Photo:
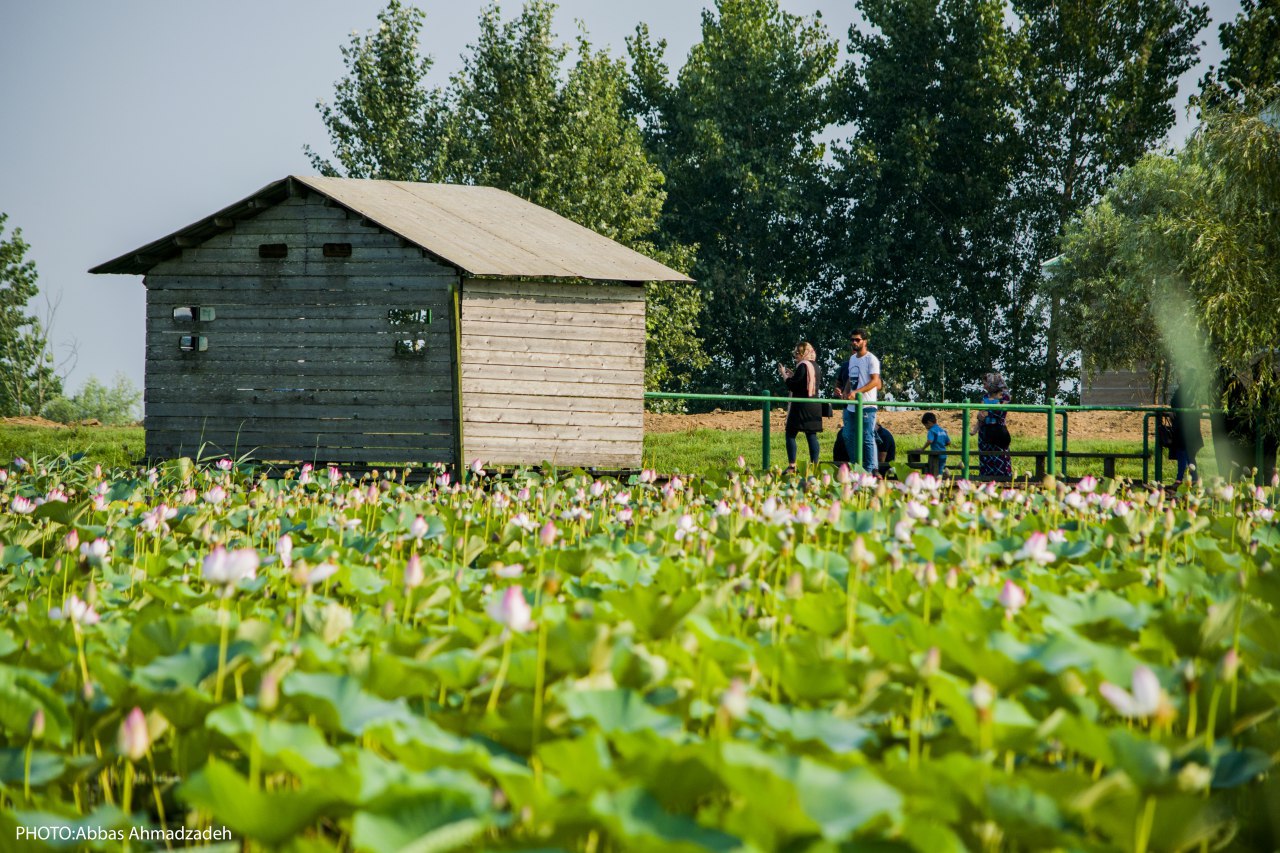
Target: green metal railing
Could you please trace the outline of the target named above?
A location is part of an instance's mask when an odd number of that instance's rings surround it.
[[[1163,482],[1163,457],[1160,446],[1152,443],[1154,418],[1176,412],[1195,412],[1206,418],[1212,412],[1199,408],[1174,409],[1159,406],[1070,405],[1053,403],[1041,404],[948,403],[944,402],[879,400],[874,405],[879,408],[901,408],[921,410],[961,411],[965,424],[961,442],[961,468],[963,477],[969,478],[971,469],[971,446],[969,428],[972,412],[992,410],[1010,412],[1042,413],[1046,415],[1046,474],[1065,476],[1068,453],[1069,413],[1107,411],[1143,414],[1142,468],[1144,481],[1150,481],[1150,459],[1154,457],[1154,482]],[[645,399],[751,403],[762,403],[762,468],[771,468],[771,411],[773,403],[779,400],[766,390],[760,395],[734,395],[652,392],[645,392]],[[812,398],[785,398],[787,402],[824,403],[839,408],[855,407],[854,421],[856,448],[852,465],[864,468],[864,411],[868,407],[861,395],[855,400]],[[1262,484],[1263,438],[1259,430],[1255,437],[1255,480]],[[1057,419],[1062,417],[1061,449],[1057,445]]]

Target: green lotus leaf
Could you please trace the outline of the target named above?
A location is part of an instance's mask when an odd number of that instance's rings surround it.
[[[771,704],[760,699],[752,699],[750,705],[751,713],[756,716],[765,727],[793,742],[819,742],[835,753],[854,751],[875,740],[874,734],[861,724],[853,720],[839,718],[828,712],[806,710]]]
[[[860,767],[838,770],[801,756],[769,754],[753,746],[730,741],[721,746],[721,775],[727,785],[751,806],[766,810],[779,826],[793,831],[816,830],[827,840],[840,841],[877,819],[900,820],[904,801],[901,794],[869,769]],[[804,818],[794,813],[797,808]]]
[[[219,647],[216,643],[191,645],[174,654],[154,659],[134,672],[135,684],[147,691],[161,693],[181,688],[197,688],[207,679],[218,672]],[[226,659],[228,668],[241,656],[251,654],[255,649],[251,643],[238,641],[228,644]]]
[[[408,720],[412,716],[403,702],[383,700],[365,692],[360,682],[354,677],[293,671],[283,680],[282,691],[304,714],[314,715],[328,731],[359,735],[373,724]]]
[[[62,756],[54,753],[37,749],[31,750],[30,759],[29,778],[27,774],[27,750],[23,748],[0,749],[0,782],[20,789],[28,777],[32,786],[42,786],[61,778],[67,766]]]
[[[1273,763],[1271,756],[1257,749],[1248,748],[1243,750],[1231,751],[1218,758],[1214,766],[1214,771],[1211,784],[1214,789],[1235,787],[1249,783],[1270,769]]]
[[[1129,730],[1117,729],[1110,733],[1109,742],[1115,756],[1116,766],[1124,772],[1136,786],[1145,791],[1151,791],[1168,785],[1171,778],[1172,756],[1168,748]]]
[[[1101,591],[1088,595],[1061,596],[1042,591],[1038,596],[1039,601],[1062,623],[1071,627],[1105,621],[1113,621],[1133,631],[1137,631],[1144,627],[1151,615],[1152,608],[1144,603],[1133,603],[1110,591]]]
[[[225,705],[209,713],[205,721],[206,727],[228,738],[246,755],[255,754],[266,760],[264,768],[269,771],[283,768],[297,771],[304,767],[330,767],[341,764],[340,754],[328,745],[319,731],[309,726],[272,719],[254,713],[241,705]]]
[[[823,585],[819,580],[812,578],[813,574],[826,575],[842,586],[846,585],[850,567],[848,559],[842,555],[831,551],[820,549],[808,544],[801,544],[796,548],[795,555],[796,561],[808,571],[810,582],[819,587]]]
[[[38,672],[0,664],[0,727],[8,736],[9,742],[24,742],[33,718],[37,711],[43,712],[45,719],[45,732],[43,740],[46,744],[65,745],[71,735],[72,723],[71,715],[61,696],[44,683],[45,675]]]
[[[353,819],[352,842],[356,850],[393,853],[428,853],[475,848],[475,843],[493,821],[474,815],[464,807],[434,798],[425,797],[395,804],[394,808],[381,812],[358,811]]]
[[[184,782],[177,790],[178,797],[189,806],[209,812],[214,825],[225,825],[235,833],[266,844],[280,844],[292,838],[314,822],[328,808],[338,801],[333,793],[316,787],[284,788],[273,790],[256,787],[227,764],[213,759]]]
[[[641,787],[635,786],[617,791],[597,791],[590,801],[590,809],[608,828],[611,834],[625,849],[639,851],[726,851],[747,850],[742,841],[730,835],[701,825],[689,817],[669,813]]]
[[[591,720],[605,733],[622,732],[653,731],[668,736],[681,732],[682,724],[680,720],[656,710],[646,702],[640,694],[628,689],[598,690],[583,690],[565,689],[559,693],[559,701],[571,719],[579,721]]]
[[[608,743],[597,729],[578,737],[560,739],[539,744],[537,751],[538,758],[547,772],[557,779],[569,790],[584,794],[604,788],[612,788],[620,778],[614,766]]]

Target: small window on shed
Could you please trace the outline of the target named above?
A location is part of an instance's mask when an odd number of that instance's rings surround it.
[[[206,337],[202,336],[197,336],[185,335],[180,337],[180,350],[183,352],[205,352],[208,348],[208,342]]]
[[[284,243],[265,243],[259,245],[259,257],[263,259],[282,259],[287,257],[288,251],[288,246]]]
[[[328,258],[344,258],[352,256],[352,245],[349,243],[333,243],[323,243],[323,257]]]
[[[399,358],[424,358],[427,353],[427,343],[425,339],[419,338],[414,339],[402,339],[395,341],[394,348],[394,355]]]
[[[216,317],[216,313],[214,307],[202,306],[182,306],[173,308],[173,319],[177,322],[208,322],[213,321]]]
[[[388,314],[388,323],[393,326],[407,326],[432,324],[433,318],[432,309],[389,309]]]

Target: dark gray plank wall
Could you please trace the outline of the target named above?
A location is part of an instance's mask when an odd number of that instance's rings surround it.
[[[147,279],[147,364],[145,386],[147,455],[152,458],[228,454],[271,460],[331,462],[453,461],[451,288],[456,272],[423,256],[420,250],[314,197],[290,199],[153,268]],[[217,317],[210,323],[175,321],[173,309],[186,306],[213,307]],[[392,324],[389,310],[431,311],[431,323]],[[179,342],[182,335],[201,335],[209,341],[206,352],[181,352]],[[424,357],[395,356],[396,340],[422,341]],[[289,250],[284,259],[260,259],[259,245],[284,242]],[[350,258],[324,258],[324,243],[351,243]]]

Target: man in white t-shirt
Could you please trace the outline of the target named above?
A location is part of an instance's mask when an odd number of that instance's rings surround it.
[[[878,459],[875,440],[878,390],[882,387],[880,360],[869,351],[869,334],[864,328],[854,329],[850,339],[852,354],[846,364],[848,380],[836,390],[844,399],[853,400],[861,393],[864,402],[863,413],[863,466],[868,473],[876,474]],[[844,409],[842,435],[850,460],[857,459],[856,417],[857,413],[855,406],[849,406]]]

